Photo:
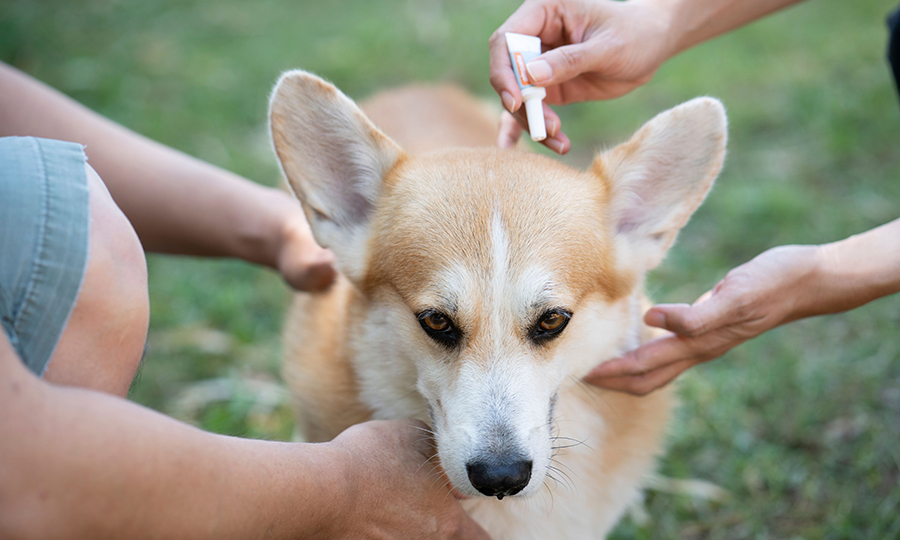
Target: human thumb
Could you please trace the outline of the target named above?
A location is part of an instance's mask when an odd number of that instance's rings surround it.
[[[730,310],[730,303],[720,295],[712,295],[691,305],[685,304],[662,304],[654,306],[645,315],[644,320],[647,325],[665,329],[685,337],[695,337],[727,324],[727,320]]]
[[[546,52],[530,61],[526,66],[529,78],[533,84],[543,87],[563,83],[588,71],[596,70],[601,63],[603,50],[594,43],[586,42],[559,47]]]

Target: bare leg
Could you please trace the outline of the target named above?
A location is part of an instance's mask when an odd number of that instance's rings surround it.
[[[139,240],[130,223],[113,200],[100,178],[90,165],[86,165],[90,197],[90,240],[88,264],[83,284],[71,316],[43,377],[51,383],[89,388],[125,397],[140,361],[147,334],[149,311],[146,260]]]

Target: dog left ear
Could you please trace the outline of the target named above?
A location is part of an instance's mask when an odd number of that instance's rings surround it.
[[[399,147],[372,124],[355,103],[338,90],[335,86],[308,72],[296,70],[283,73],[271,96],[269,120],[273,143],[285,177],[302,204],[316,241],[321,245],[334,251],[339,269],[352,280],[359,277],[370,215],[381,190],[382,180],[404,153]]]
[[[627,142],[596,157],[593,164],[593,172],[608,185],[610,198],[608,215],[623,264],[641,271],[647,271],[657,266],[673,243],[679,231],[702,202],[720,171],[724,161],[727,132],[727,122],[724,108],[719,101],[711,98],[697,98],[660,114],[647,123]]]

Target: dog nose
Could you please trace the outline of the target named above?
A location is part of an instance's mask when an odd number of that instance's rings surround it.
[[[484,460],[467,463],[466,467],[469,479],[473,487],[486,496],[496,496],[499,500],[508,495],[514,495],[526,487],[531,477],[532,462],[519,459],[505,460]]]

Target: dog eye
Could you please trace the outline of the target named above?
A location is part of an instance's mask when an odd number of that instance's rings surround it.
[[[535,343],[540,344],[550,340],[559,335],[566,326],[571,316],[570,312],[560,309],[554,309],[546,312],[540,317],[530,333],[530,337]]]
[[[558,330],[564,323],[566,319],[563,314],[556,312],[552,312],[541,319],[539,326],[542,331],[552,332]]]
[[[428,336],[438,343],[450,349],[454,348],[458,343],[461,337],[461,333],[453,324],[448,316],[437,311],[431,310],[417,314],[417,318],[421,326]]]
[[[423,324],[433,331],[442,332],[447,330],[450,326],[450,324],[446,317],[439,313],[431,312],[421,319]]]

